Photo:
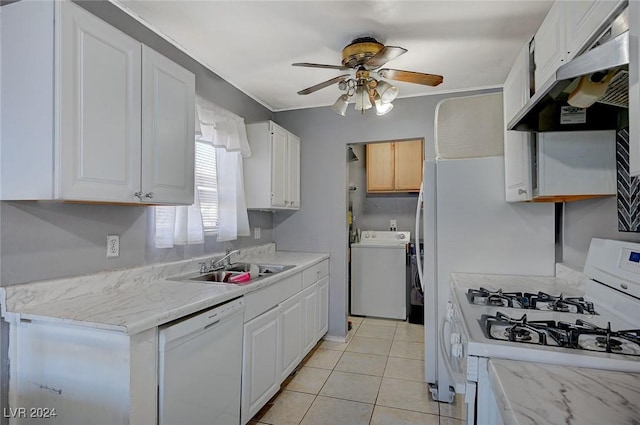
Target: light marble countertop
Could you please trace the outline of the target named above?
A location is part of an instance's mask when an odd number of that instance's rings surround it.
[[[505,425],[557,425],[564,424],[587,425],[640,425],[640,374],[535,363],[492,359],[489,363],[489,376],[494,394]]]
[[[196,273],[199,269],[198,263],[220,255],[215,255],[175,262],[55,280],[16,285],[0,288],[0,299],[3,316],[18,319],[42,320],[124,332],[132,335],[262,288],[314,265],[329,258],[329,254],[276,251],[274,244],[242,249],[240,254],[233,257],[233,262],[292,265],[296,267],[245,285],[219,285],[194,281],[180,281],[171,278]]]

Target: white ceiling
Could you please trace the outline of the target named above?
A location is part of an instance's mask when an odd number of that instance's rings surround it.
[[[421,85],[397,82],[401,97],[416,96],[498,86],[502,85],[521,46],[532,37],[553,2],[540,0],[462,1],[442,0],[403,1],[391,0],[363,1],[322,1],[302,0],[292,1],[112,0],[117,4],[161,33],[217,74],[271,110],[276,111],[332,105],[341,92],[335,85],[305,96],[298,95],[297,91],[345,73],[337,70],[292,67],[293,62],[307,62],[340,65],[342,48],[358,36],[373,35],[383,44],[408,48],[406,54],[387,63],[384,67],[444,75],[444,82],[436,88]]]

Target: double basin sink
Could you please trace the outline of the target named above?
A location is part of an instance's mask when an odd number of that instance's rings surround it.
[[[243,279],[236,283],[243,284],[253,283],[258,280],[281,272],[295,267],[295,265],[263,264],[250,263],[234,263],[223,268],[205,273],[174,278],[174,280],[189,281],[198,281],[203,283],[224,284],[236,284],[235,278],[240,278],[247,273],[251,274],[248,279]]]

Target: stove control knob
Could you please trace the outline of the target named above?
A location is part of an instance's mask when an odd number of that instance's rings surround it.
[[[452,345],[451,354],[456,358],[462,358],[463,356],[463,346],[461,343],[457,343]]]
[[[455,321],[456,317],[455,316],[455,311],[451,302],[448,302],[446,309],[446,317],[448,321]]]
[[[456,333],[452,333],[450,336],[450,341],[452,345],[458,344],[462,341],[461,340],[460,334]]]

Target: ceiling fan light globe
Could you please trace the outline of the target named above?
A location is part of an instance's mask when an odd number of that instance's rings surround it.
[[[387,82],[383,81],[379,81],[376,89],[380,97],[381,103],[389,103],[396,99],[399,93],[399,89],[395,86],[392,85]]]
[[[379,99],[377,99],[375,103],[376,109],[376,115],[380,116],[386,114],[391,111],[394,107],[392,103],[384,103]]]
[[[370,109],[372,106],[371,99],[370,101],[368,90],[363,88],[359,88],[356,92],[355,97],[356,100],[355,105],[355,110],[359,111],[364,112],[364,110]]]
[[[339,97],[331,108],[332,110],[341,115],[344,116],[346,115],[346,109],[347,111],[349,97],[345,94],[344,94]]]

